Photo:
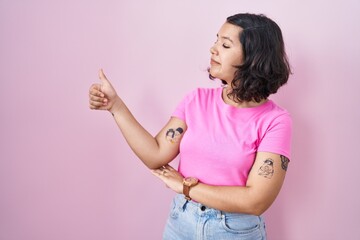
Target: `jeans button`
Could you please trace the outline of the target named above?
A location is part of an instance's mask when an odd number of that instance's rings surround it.
[[[206,207],[204,206],[202,206],[200,207],[201,211],[205,211],[206,209]]]

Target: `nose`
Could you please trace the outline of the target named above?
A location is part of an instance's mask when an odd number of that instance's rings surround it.
[[[216,55],[218,54],[218,52],[216,48],[216,47],[215,43],[210,49],[210,53]]]

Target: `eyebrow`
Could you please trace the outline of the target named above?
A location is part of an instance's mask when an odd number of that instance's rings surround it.
[[[230,41],[230,42],[234,43],[232,39],[231,41],[231,38],[225,36],[221,36],[222,39],[225,39]],[[217,37],[219,37],[219,34],[217,34]]]

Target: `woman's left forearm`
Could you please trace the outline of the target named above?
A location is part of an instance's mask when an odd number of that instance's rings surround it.
[[[246,186],[216,186],[205,184],[201,182],[190,188],[189,195],[193,200],[206,206],[227,212],[242,213],[256,215],[260,215],[268,209],[274,201],[279,193],[283,183],[289,160],[281,155],[265,152],[259,152],[247,179]],[[167,165],[159,169],[151,171],[153,174],[164,182],[169,188],[178,193],[183,193],[183,176],[177,171],[169,165]],[[264,164],[271,162],[272,169],[264,171]]]
[[[203,184],[199,184],[191,188],[190,193],[190,197],[206,206],[224,211],[250,214],[255,215],[260,215],[266,211],[269,208],[276,198],[281,189],[285,176],[289,160],[285,157],[277,154],[266,152],[259,152],[247,179],[246,186],[214,186]],[[264,173],[264,163],[271,163],[272,168],[268,171]]]
[[[231,186],[213,186],[200,183],[199,184],[191,188],[190,195],[192,199],[208,207],[214,208],[222,211],[229,212],[243,213],[247,214],[256,215],[260,215],[270,206],[272,202],[267,201],[258,196],[258,194],[251,187]]]

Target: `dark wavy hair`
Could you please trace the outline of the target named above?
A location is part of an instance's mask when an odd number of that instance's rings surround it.
[[[261,14],[260,15],[245,13],[231,16],[227,18],[227,22],[240,27],[244,30],[240,31],[239,39],[243,49],[244,58],[243,62],[240,66],[236,66],[237,70],[231,83],[232,91],[227,95],[237,102],[248,101],[254,101],[259,102],[272,94],[276,93],[279,88],[286,83],[291,73],[289,62],[286,53],[281,30],[277,24],[272,20]],[[209,73],[210,80],[215,78]]]

